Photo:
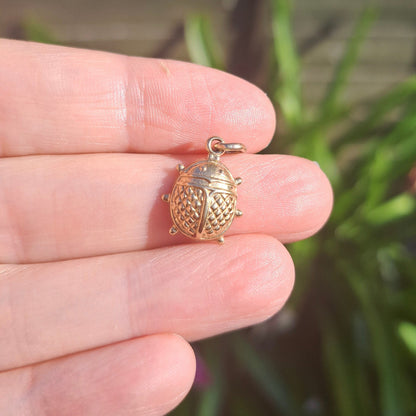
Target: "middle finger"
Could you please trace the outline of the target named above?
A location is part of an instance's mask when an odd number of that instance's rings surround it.
[[[170,236],[168,232],[171,222],[168,205],[159,198],[162,193],[169,193],[177,176],[175,165],[180,162],[186,165],[196,160],[199,156],[188,156],[177,157],[157,155],[105,154],[98,155],[32,156],[0,160],[0,263],[27,263],[62,260],[74,258],[96,256],[143,249],[148,249],[186,242],[186,238],[178,235]],[[223,157],[233,176],[241,176],[243,181],[238,190],[238,208],[243,211],[243,216],[236,219],[227,234],[236,234],[258,232],[272,235],[285,242],[307,237],[321,227],[329,215],[332,199],[331,188],[325,175],[315,164],[305,159],[289,156],[245,154],[237,156]]]

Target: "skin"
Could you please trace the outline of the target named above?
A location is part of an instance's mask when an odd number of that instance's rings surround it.
[[[317,232],[327,220],[333,203],[330,183],[316,164],[293,156],[253,154],[268,145],[275,128],[275,112],[266,95],[251,84],[225,73],[187,63],[121,56],[113,54],[0,39],[0,264],[0,415],[163,415],[177,405],[191,388],[195,370],[195,358],[188,342],[261,322],[277,312],[286,302],[294,283],[294,265],[282,243],[303,239]],[[235,219],[221,246],[211,242],[196,243],[168,232],[171,222],[167,205],[159,196],[169,192],[177,176],[175,167],[205,157],[205,139],[217,135],[230,142],[244,142],[249,154],[221,158],[235,176],[241,176],[238,205],[245,215]]]

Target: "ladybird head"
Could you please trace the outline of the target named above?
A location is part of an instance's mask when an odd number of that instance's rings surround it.
[[[185,171],[186,174],[195,178],[206,178],[226,181],[229,182],[235,182],[231,174],[227,168],[221,163],[217,161],[203,160],[205,161],[199,161],[188,167]]]

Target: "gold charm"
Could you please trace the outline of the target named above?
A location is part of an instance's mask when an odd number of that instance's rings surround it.
[[[226,166],[220,162],[220,156],[225,153],[246,152],[245,146],[239,143],[226,143],[220,137],[212,137],[207,141],[208,159],[196,162],[186,168],[181,163],[177,166],[179,176],[175,183],[171,194],[162,195],[162,200],[170,203],[170,212],[173,224],[169,232],[172,236],[179,231],[188,237],[201,240],[216,240],[221,243],[225,242],[223,235],[230,226],[235,216],[241,216],[242,212],[236,208],[237,196],[237,186],[242,182],[241,178],[234,178]]]

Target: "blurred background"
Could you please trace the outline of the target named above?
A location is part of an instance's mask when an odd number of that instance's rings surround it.
[[[297,280],[293,296],[281,312],[264,324],[195,344],[198,361],[197,379],[189,397],[172,413],[176,416],[266,415],[355,416],[416,416],[416,76],[416,2],[412,0],[381,0],[377,2],[329,0],[151,0],[83,0],[0,0],[0,36],[137,55],[187,60],[222,69],[243,77],[264,89],[275,104],[279,122],[277,136],[266,151],[274,153],[289,153],[317,160],[330,179],[335,193],[334,211],[326,227],[315,237],[289,246],[297,268]]]

